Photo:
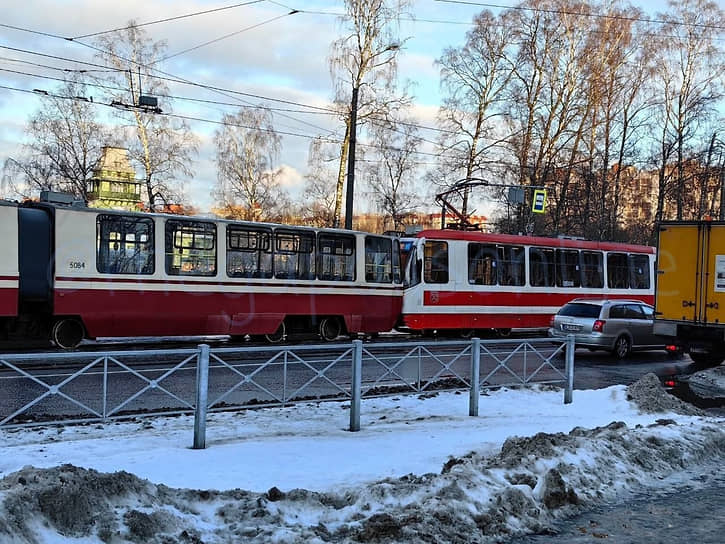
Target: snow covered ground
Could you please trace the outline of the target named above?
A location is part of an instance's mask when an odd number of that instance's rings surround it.
[[[716,466],[720,470],[725,453],[725,431],[722,419],[708,415],[666,394],[652,374],[632,386],[574,392],[574,403],[563,405],[563,391],[554,388],[504,389],[482,394],[479,417],[468,417],[468,395],[445,392],[363,400],[361,432],[348,433],[349,403],[331,402],[209,415],[206,450],[192,450],[193,417],[156,418],[104,424],[0,431],[0,543],[84,543],[371,542],[499,542],[513,535],[545,530],[554,520],[649,487],[675,487]]]

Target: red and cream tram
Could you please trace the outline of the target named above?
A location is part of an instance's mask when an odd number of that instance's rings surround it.
[[[552,238],[447,230],[429,230],[418,233],[413,240],[407,239],[406,282],[401,322],[404,328],[411,331],[468,334],[489,328],[505,334],[513,328],[547,328],[553,314],[565,303],[575,298],[632,298],[653,304],[655,247],[562,238]]]
[[[655,248],[637,245],[449,230],[426,230],[409,239],[336,229],[324,229],[157,214],[137,213],[83,208],[46,202],[18,204],[0,202],[0,333],[21,338],[45,332],[59,347],[72,348],[84,338],[146,336],[215,335],[259,335],[276,342],[293,332],[315,333],[329,341],[341,334],[386,332],[397,326],[401,330],[469,335],[480,331],[546,327],[557,309],[573,298],[633,298],[653,303]],[[401,268],[400,246],[408,258]]]
[[[32,280],[26,292],[19,292],[20,307],[45,325],[56,345],[67,348],[77,345],[83,338],[182,335],[266,335],[270,341],[283,339],[290,332],[316,332],[326,341],[345,333],[374,333],[391,330],[399,317],[402,301],[402,283],[399,246],[394,237],[333,229],[323,229],[156,214],[123,212],[38,203],[11,208],[19,217],[3,214],[3,254],[19,254],[21,275]],[[11,264],[7,270],[0,268],[0,275],[9,288],[17,289],[17,267]],[[10,289],[3,296],[10,312],[17,298]],[[5,230],[13,221],[21,226]],[[19,230],[19,237],[10,235]]]
[[[7,322],[9,318],[17,316],[18,310],[19,273],[18,256],[18,206],[10,202],[0,201],[0,231],[2,238],[2,255],[0,259],[0,320]],[[0,335],[5,329],[0,321]]]

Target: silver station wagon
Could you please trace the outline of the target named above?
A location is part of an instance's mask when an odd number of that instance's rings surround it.
[[[576,345],[594,350],[604,350],[609,351],[618,358],[625,358],[634,350],[644,350],[665,349],[665,341],[653,333],[654,310],[652,306],[637,300],[608,299],[604,300],[584,299],[575,299],[562,307],[552,319],[548,334],[550,338],[565,341],[568,335],[574,335]]]

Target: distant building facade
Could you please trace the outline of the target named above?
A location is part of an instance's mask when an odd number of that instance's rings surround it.
[[[103,148],[101,157],[95,167],[91,178],[87,183],[89,207],[136,211],[143,209],[141,194],[142,183],[136,180],[135,171],[130,162],[127,149],[108,146]]]

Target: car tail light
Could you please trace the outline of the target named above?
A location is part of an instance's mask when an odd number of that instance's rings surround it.
[[[554,327],[555,320],[555,316],[552,316],[550,319],[549,327]]]
[[[669,378],[670,379],[666,379],[663,381],[663,385],[666,387],[673,388],[677,386],[677,381],[673,379]]]
[[[679,351],[679,349],[677,345],[666,345],[665,348],[666,351],[675,353]]]
[[[593,325],[592,330],[594,332],[602,332],[605,322],[604,320],[596,320]]]

